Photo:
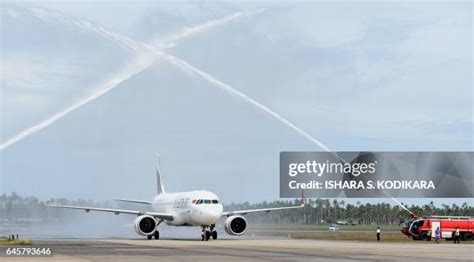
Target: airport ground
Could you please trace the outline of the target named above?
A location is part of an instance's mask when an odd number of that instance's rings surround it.
[[[89,238],[85,237],[74,239],[69,236],[50,235],[45,237],[29,235],[33,243],[25,247],[50,247],[53,253],[52,257],[4,257],[7,246],[0,246],[0,261],[137,261],[195,261],[199,260],[212,261],[245,261],[266,260],[289,261],[474,261],[474,250],[472,242],[461,242],[460,246],[444,240],[438,245],[433,241],[414,241],[405,236],[394,228],[387,228],[382,232],[382,242],[376,242],[374,233],[371,228],[355,227],[344,227],[338,232],[329,232],[322,227],[307,225],[253,225],[244,237],[230,237],[222,232],[218,240],[214,240],[207,242],[200,242],[198,235],[193,237],[194,230],[190,229],[182,232],[174,230],[166,232],[165,226],[161,240],[148,240],[138,237],[127,237]]]
[[[381,243],[349,241],[319,240],[306,240],[275,238],[259,239],[226,239],[204,242],[192,239],[185,240],[179,239],[148,240],[140,239],[62,239],[34,240],[34,247],[50,247],[54,256],[46,257],[0,257],[2,261],[139,261],[247,261],[266,260],[289,261],[473,261],[474,255],[472,245],[466,245],[423,243],[418,242],[406,243],[380,242]],[[1,247],[2,253],[6,247]]]
[[[249,229],[249,233],[258,236],[275,237],[282,237],[298,239],[334,240],[338,240],[371,241],[375,241],[376,237],[375,232],[376,226],[372,225],[360,225],[352,226],[348,225],[344,226],[338,226],[338,232],[332,232],[328,231],[328,225],[301,225],[297,224],[283,225],[271,225],[269,224],[265,225],[261,224],[251,225]],[[387,225],[383,227],[383,232],[382,236],[384,242],[413,242],[412,239],[402,234],[398,225]]]

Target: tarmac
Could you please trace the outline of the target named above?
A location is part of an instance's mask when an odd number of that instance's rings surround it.
[[[310,240],[280,239],[221,239],[204,242],[192,239],[185,240],[165,239],[156,240],[134,239],[46,239],[42,240],[34,240],[34,245],[24,247],[47,247],[51,248],[53,255],[48,257],[5,257],[6,246],[0,247],[0,261],[132,261],[260,261],[266,260],[289,261],[474,261],[474,249],[472,244],[461,244],[457,245],[449,243],[438,244],[424,242],[402,243]]]

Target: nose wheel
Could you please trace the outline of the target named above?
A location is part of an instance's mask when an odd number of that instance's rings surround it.
[[[217,238],[217,231],[214,230],[215,226],[215,224],[214,224],[210,226],[202,226],[202,230],[201,239],[203,241],[208,241],[212,238],[214,240],[218,239]]]

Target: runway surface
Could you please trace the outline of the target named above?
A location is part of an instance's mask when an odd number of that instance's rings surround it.
[[[455,245],[450,243],[437,244],[424,242],[404,243],[378,243],[337,241],[278,239],[228,239],[205,242],[194,240],[158,240],[118,239],[103,240],[99,239],[88,240],[84,239],[54,239],[49,240],[35,240],[33,247],[50,247],[53,252],[53,256],[40,258],[17,257],[15,258],[0,256],[0,260],[5,261],[195,261],[244,261],[267,260],[290,261],[457,261],[474,261],[474,249],[472,244]],[[2,247],[3,253],[6,247]]]

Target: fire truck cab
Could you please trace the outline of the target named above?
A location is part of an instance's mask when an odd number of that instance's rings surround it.
[[[440,228],[441,238],[448,240],[452,240],[455,229],[459,228],[462,240],[468,241],[472,240],[474,232],[474,218],[470,217],[456,216],[432,216],[428,218],[422,218],[412,215],[412,219],[401,223],[401,232],[406,235],[411,237],[415,240],[431,240],[431,237],[434,237],[435,232],[438,227]]]

